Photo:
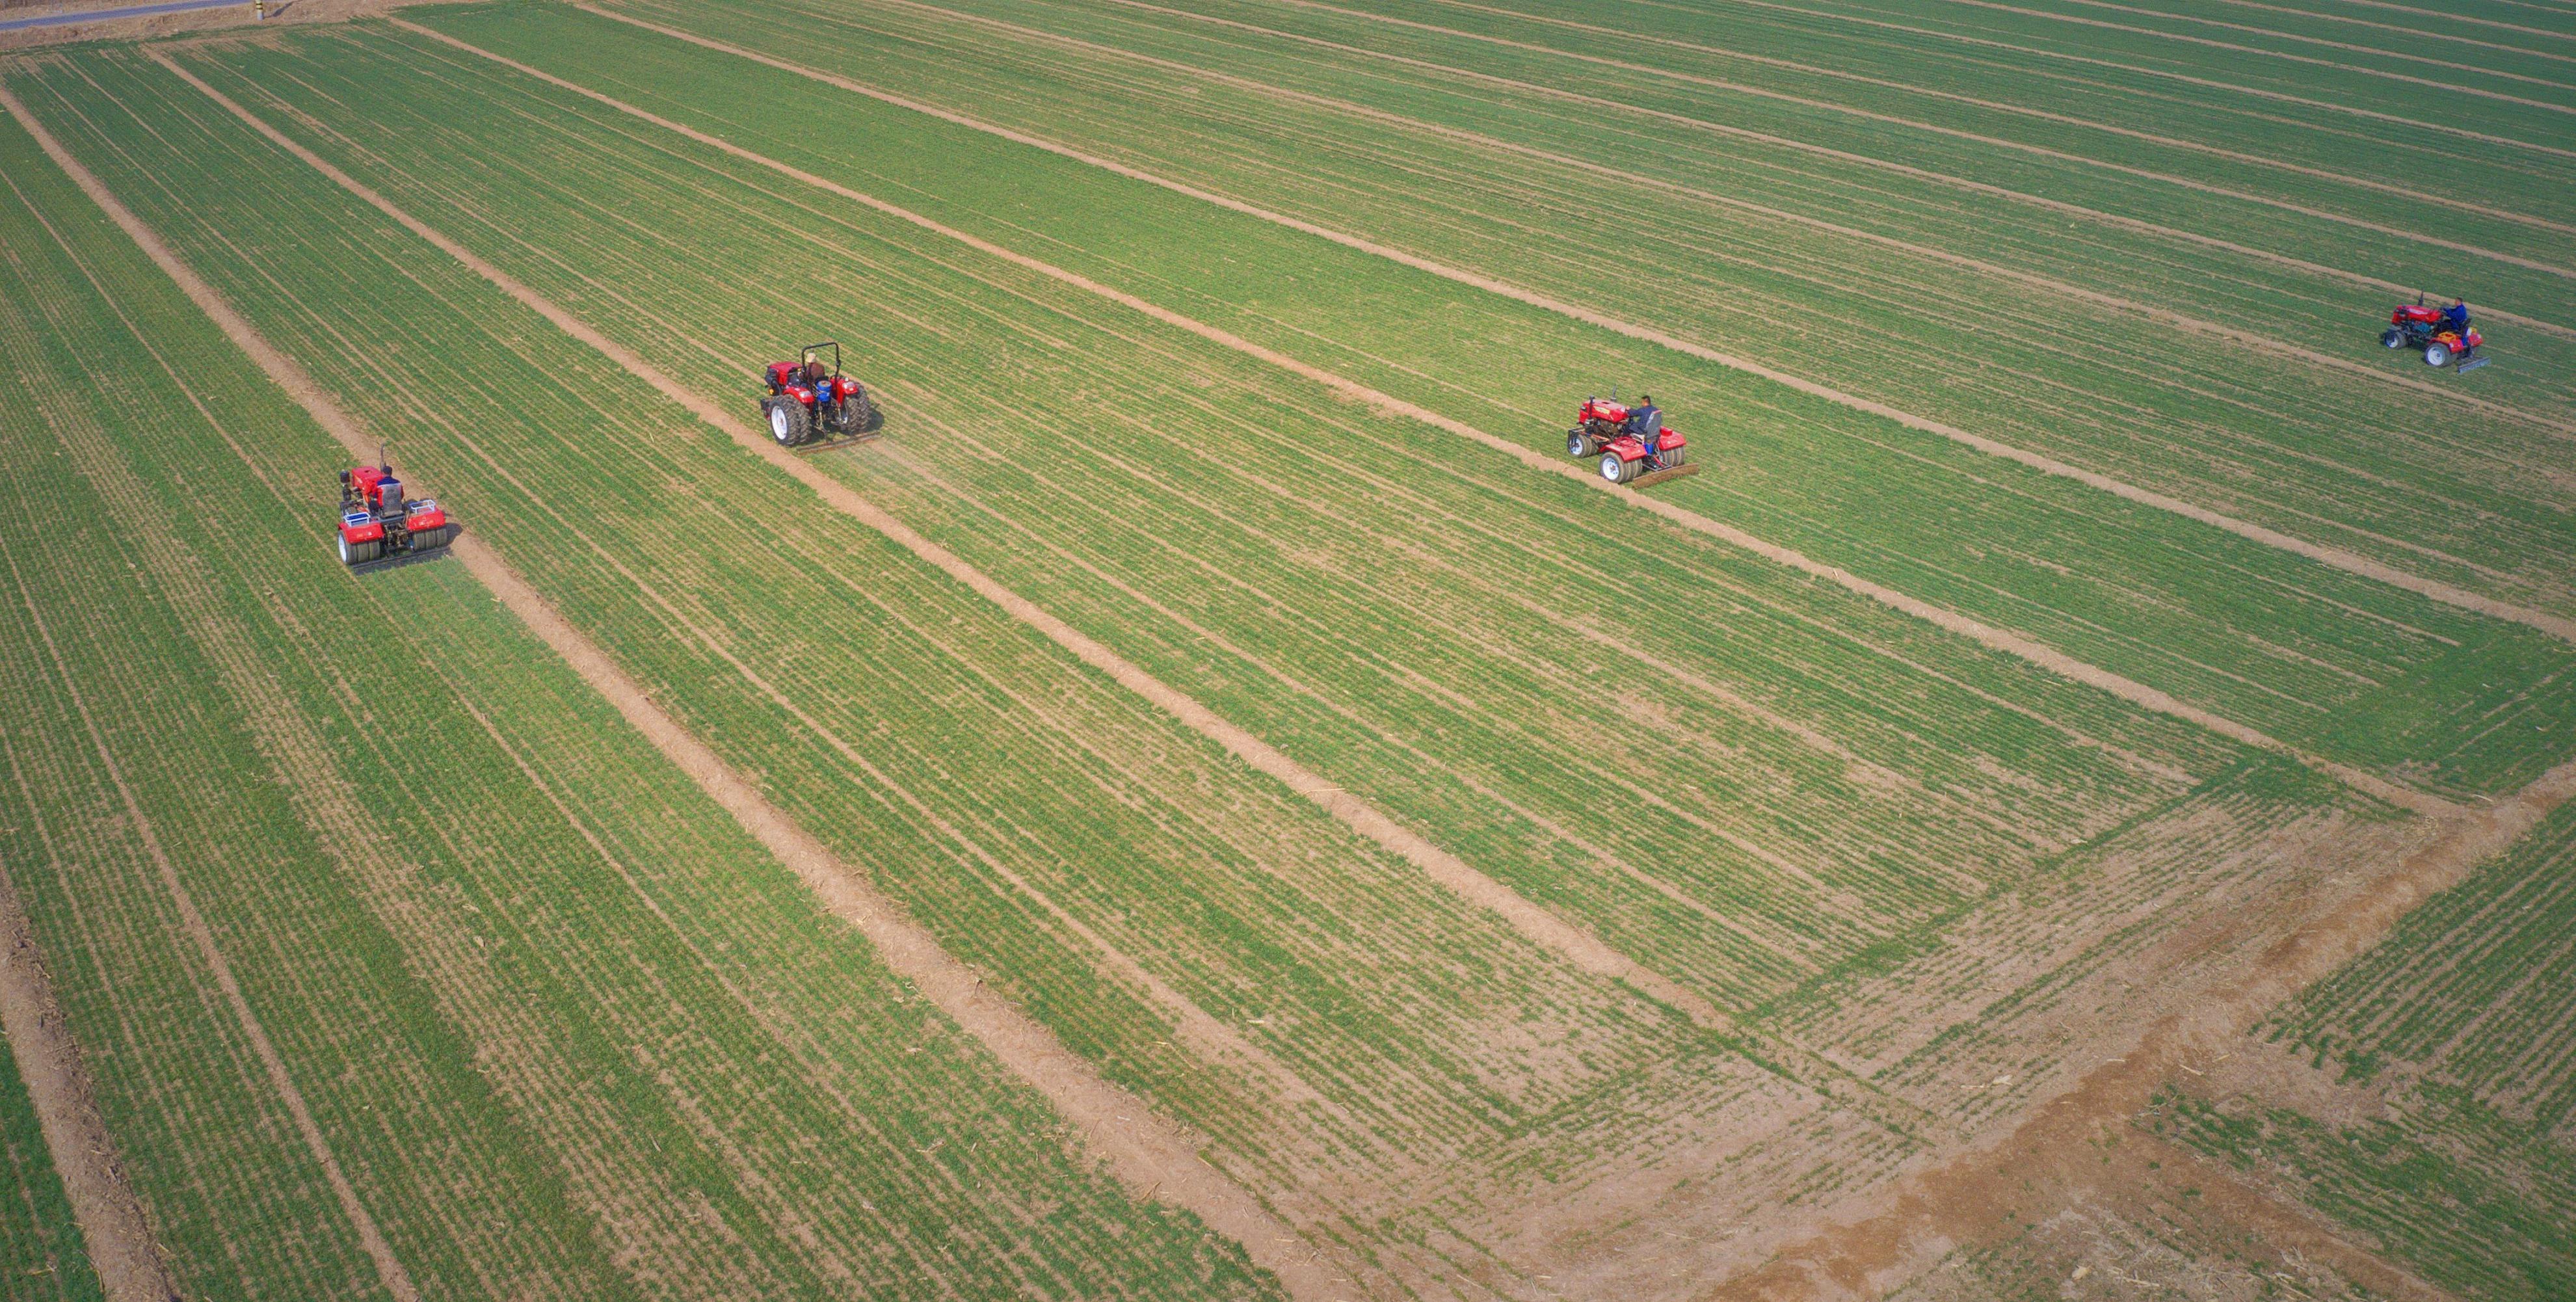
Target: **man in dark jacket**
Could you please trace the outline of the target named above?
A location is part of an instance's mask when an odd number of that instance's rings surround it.
[[[1661,414],[1650,395],[1641,394],[1638,404],[1628,410],[1625,432],[1637,436],[1653,465],[1660,462],[1660,432],[1662,428]]]

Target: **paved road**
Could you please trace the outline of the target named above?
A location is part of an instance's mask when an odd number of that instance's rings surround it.
[[[0,21],[0,32],[31,28],[154,15],[166,13],[245,4],[248,0],[174,0],[174,2],[134,7],[69,12]]]

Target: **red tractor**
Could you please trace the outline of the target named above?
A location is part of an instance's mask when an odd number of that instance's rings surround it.
[[[2403,347],[2420,350],[2426,364],[2438,368],[2457,362],[2457,372],[2465,373],[2488,364],[2491,359],[2477,354],[2484,343],[2482,334],[2474,326],[2464,302],[2457,301],[2449,308],[2437,309],[2424,305],[2420,297],[2415,305],[2399,305],[2391,311],[2390,324],[2381,337],[2382,345],[2392,349]]]
[[[884,420],[863,385],[842,375],[838,343],[826,341],[803,346],[800,360],[770,363],[763,372],[768,391],[762,402],[763,415],[778,445],[801,452],[818,452],[864,440],[878,432]],[[830,349],[830,363],[827,369],[821,355]]]
[[[404,498],[402,485],[389,465],[382,464],[341,471],[339,554],[345,566],[362,570],[442,553],[460,531],[436,500]]]
[[[1581,460],[1598,456],[1600,473],[1610,483],[1636,485],[1696,473],[1697,467],[1687,464],[1687,439],[1661,424],[1661,413],[1646,396],[1635,406],[1622,405],[1615,397],[1607,400],[1587,396],[1578,411],[1578,424],[1567,431],[1566,445],[1569,456]]]

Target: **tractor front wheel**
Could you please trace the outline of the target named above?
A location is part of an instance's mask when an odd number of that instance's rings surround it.
[[[1623,484],[1632,477],[1630,463],[1624,460],[1615,452],[1608,452],[1603,454],[1600,460],[1600,473],[1605,480],[1613,484]]]
[[[2392,349],[2400,347],[2405,341],[2405,331],[2398,327],[2392,326],[2383,332],[2380,341],[2384,347]]]
[[[1586,459],[1594,455],[1598,450],[1587,432],[1579,427],[1568,430],[1566,444],[1569,457],[1577,460]]]
[[[801,403],[792,398],[777,398],[769,403],[768,419],[769,427],[775,441],[782,447],[795,447],[807,441],[811,435],[811,415]]]
[[[2429,366],[2439,368],[2448,364],[2452,357],[2452,349],[2446,344],[2437,341],[2426,346],[2423,353],[2424,362]]]

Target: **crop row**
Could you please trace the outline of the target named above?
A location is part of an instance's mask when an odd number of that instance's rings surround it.
[[[2153,512],[2111,509],[2089,491],[2010,467],[1742,376],[1678,367],[1654,381],[1674,411],[1766,404],[1798,420],[1690,429],[1722,473],[1657,491],[1920,596],[1962,608],[2286,737],[2331,740],[2338,755],[2375,768],[2419,760],[2411,775],[2474,788],[2510,786],[2539,765],[2550,745],[2538,726],[2566,707],[2567,681],[2547,681],[2565,649],[2538,634],[2484,621]],[[1600,333],[1194,203],[762,68],[722,79],[703,76],[700,51],[585,17],[516,10],[434,17],[458,33],[735,137],[789,162],[914,202],[936,215],[1473,422],[1540,441],[1563,427],[1549,406],[1597,381],[1601,370],[1646,365]],[[863,121],[866,128],[826,143],[763,126],[769,104]],[[686,347],[669,369],[731,389],[732,367]],[[1373,477],[1423,446],[1410,440],[1353,460]],[[891,329],[868,340],[881,379],[902,342]],[[739,184],[773,190],[790,183],[726,159]],[[1428,453],[1465,469],[1482,463],[1435,444]],[[2372,728],[2332,731],[2365,704]],[[1044,205],[1026,200],[1033,177],[1043,177]],[[509,84],[458,71],[471,85]]]
[[[899,900],[1078,1051],[1225,1141],[1226,1162],[1287,1190],[1318,1165],[1441,1162],[1561,1095],[1665,1056],[1683,1027],[1605,983],[1575,976],[1518,936],[1386,863],[1286,793],[1253,785],[1220,756],[852,523],[835,517],[643,388],[266,145],[213,103],[126,59],[103,54],[16,80],[39,112],[248,316],[374,426],[550,599],[781,805]],[[1252,1050],[1248,1061],[1213,1061],[1174,1026],[1196,1010]],[[1147,972],[1170,993],[1137,988],[1121,970]]]
[[[2266,1026],[2267,1036],[2291,1043],[2348,1076],[2366,1080],[2387,1072],[2466,1091],[2483,1105],[2524,1120],[2545,1134],[2576,1115],[2576,957],[2576,809],[2567,805],[2505,853],[2410,914],[2377,947],[2277,1012]]]
[[[1167,1209],[1132,1203],[1073,1154],[1046,1108],[897,982],[784,871],[451,565],[351,583],[332,566],[310,486],[327,483],[336,450],[10,127],[11,175],[36,196],[5,215],[21,279],[0,295],[23,426],[10,439],[11,695],[29,708],[9,737],[22,769],[13,837],[48,838],[27,894],[138,1185],[191,1296],[314,1296],[375,1289],[369,1266],[200,973],[155,881],[81,767],[89,711],[357,1191],[415,1282],[435,1295],[714,1296],[820,1291],[1169,1297],[1262,1291],[1238,1252]],[[171,366],[100,421],[90,361],[103,355]],[[70,669],[49,683],[29,604],[42,612]]]
[[[2080,144],[2084,137],[2019,136],[2014,125],[2068,119],[2120,134],[2141,132],[2196,152],[2218,149],[2460,200],[2488,200],[2529,215],[2546,215],[2553,191],[2576,178],[2564,156],[2511,143],[2452,119],[2411,120],[2386,111],[2379,93],[2341,103],[2314,98],[2319,86],[2302,84],[2293,94],[2253,90],[2161,61],[2131,63],[2048,49],[2037,43],[1973,35],[1946,21],[1968,13],[1967,6],[1947,7],[1936,17],[1782,0],[1704,0],[1698,3],[1615,1],[1544,10],[1650,38],[1684,39],[1738,55],[1727,71],[1748,82],[1921,115],[1943,112],[1943,102],[1990,110],[1985,116],[1954,118],[1955,124],[2037,142]],[[1540,12],[1528,3],[1503,3],[1505,11]]]
[[[2206,505],[2457,582],[2563,605],[2564,488],[2547,474],[2572,373],[2568,349],[2550,334],[2504,326],[2515,363],[2458,387],[2474,404],[2429,409],[2394,384],[2447,379],[2370,347],[2388,291],[2184,248],[2134,229],[2200,224],[2236,243],[2384,277],[2403,240],[2276,210],[2234,212],[2220,196],[2021,157],[1974,141],[1905,142],[1884,122],[1772,121],[1734,104],[1657,103],[1663,89],[1557,104],[1531,87],[1487,85],[1415,66],[1426,59],[1480,70],[1505,54],[1427,45],[1396,66],[1275,36],[998,0],[959,7],[1251,81],[1252,89],[907,5],[765,4],[652,16],[719,36],[752,23],[790,22],[846,36],[846,50],[886,48],[975,69],[975,91],[887,87],[1529,287]],[[2478,302],[2533,313],[2560,278],[2537,272],[2533,294],[2462,273],[2448,250],[2411,282],[2455,286]],[[1402,321],[1375,332],[1322,313],[1296,323],[1382,356]],[[1434,372],[1471,393],[1488,393],[1503,348],[1482,348],[1477,363]],[[1710,132],[1710,123],[1841,151],[1829,159]],[[1792,484],[1885,456],[1840,444]],[[850,54],[825,66],[864,81],[887,81],[882,64]],[[1282,100],[1285,92],[1324,95],[1400,121]],[[1983,269],[1979,264],[2065,283],[2108,304]],[[2275,338],[2345,363],[2339,369],[2257,342]],[[2068,202],[2111,214],[2127,226],[2069,219]],[[1996,184],[2038,199],[2019,203],[1957,187]],[[1571,79],[1509,61],[1495,65],[1517,79]],[[2152,206],[2097,193],[2148,186]],[[1818,221],[1868,231],[1879,242],[1822,230]],[[1343,47],[1378,35],[1371,29],[1333,33]],[[1666,370],[1676,357],[1617,366]],[[1388,40],[1432,42],[1407,28]],[[1901,175],[1865,162],[1901,160]]]
[[[1063,349],[975,320],[1006,323],[1028,276],[978,285],[843,236],[799,276],[822,293],[868,294],[981,358],[984,376],[1084,359],[1058,382],[967,391],[931,355],[897,362],[906,437],[852,467],[869,495],[1221,710],[1253,710],[1251,725],[1368,795],[1444,828],[1442,840],[1542,897],[1639,888],[1617,872],[1624,864],[1695,894],[1725,918],[1679,919],[1732,959],[1750,930],[1778,952],[1832,955],[1952,899],[1932,856],[2006,866],[2036,838],[2080,839],[2099,802],[2139,788],[2115,764],[1951,687],[1904,713],[1906,731],[1978,737],[1993,761],[2032,775],[2033,792],[2002,790],[1973,768],[1871,721],[1924,690],[1921,668],[1802,626],[1789,592],[1738,577],[1739,566],[1640,583],[1587,553],[1636,554],[1636,542],[1568,518],[1550,498],[1486,489],[1412,458],[1381,471],[1340,412],[1216,351],[1171,340],[1141,354],[1120,346],[1100,305],[1051,295]],[[795,325],[741,290],[729,271],[762,242],[727,235],[750,212],[796,217],[754,197],[691,206],[682,178],[617,175],[633,146],[594,131],[520,141],[507,157],[479,156],[474,130],[439,131],[495,89],[434,96],[394,70],[299,68],[262,84],[321,86],[344,109],[332,133],[357,135],[388,76],[412,114],[340,151],[354,162],[400,138],[428,143],[377,174],[428,211],[477,214],[688,324],[690,336],[752,351]],[[1704,690],[1660,692],[1629,656],[1583,640],[1588,627],[1646,646],[1712,680],[1777,699],[1829,736],[1821,746]],[[538,173],[559,175],[558,154],[589,159],[582,177],[545,188],[597,187],[590,207],[660,231],[695,231],[689,248],[612,239],[575,209],[532,202]],[[1102,411],[1152,411],[1156,444],[1190,451],[1187,467],[1141,463],[1132,448],[1049,435]],[[1937,786],[1864,791],[1836,744]],[[1710,972],[1710,961],[1646,931],[1633,941],[1686,973]],[[1601,862],[1592,875],[1529,866],[1524,842]],[[511,266],[577,296],[584,283],[521,256]],[[1795,971],[1718,978],[1739,998]],[[1227,385],[1223,401],[1202,397],[1179,365]],[[1646,703],[1594,709],[1604,682]],[[1734,611],[1732,635],[1707,630],[1710,609]],[[699,367],[714,397],[737,371]],[[1934,654],[1939,640],[1913,633],[1903,654]],[[1597,917],[1621,897],[1576,899]],[[1873,639],[1904,627],[1869,615]]]
[[[100,1286],[61,1181],[53,1165],[37,1114],[8,1043],[0,1038],[0,1209],[0,1272],[5,1272],[10,1297],[80,1302],[101,1297]]]
[[[2469,1296],[2512,1302],[2538,1302],[2567,1296],[2576,1281],[2576,1168],[2563,1147],[2469,1105],[2408,1111],[2338,1126],[2246,1097],[2214,1102],[2177,1090],[2161,1097],[2145,1123],[2155,1132],[2245,1170],[2283,1182],[2291,1193],[2335,1220],[2358,1229],[2420,1275]]]
[[[2505,128],[2544,132],[2552,110],[2576,110],[2576,82],[2550,54],[2551,39],[2470,50],[2419,39],[2396,49],[2372,48],[2366,41],[2332,40],[2315,31],[2269,32],[2240,23],[2224,30],[2150,12],[2121,15],[2069,2],[1973,9],[1928,0],[1846,0],[1805,6],[1829,12],[1874,14],[1921,20],[1932,15],[1963,15],[1955,24],[1964,33],[2035,41],[2049,48],[2179,67],[2228,77],[2252,87],[2290,87],[2343,104],[2385,103],[2424,110],[2441,103],[2442,92],[2475,99],[2483,115]]]

